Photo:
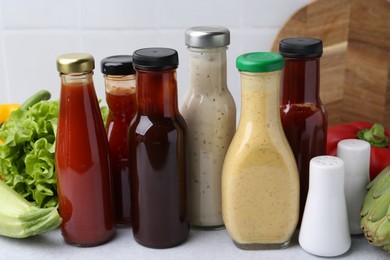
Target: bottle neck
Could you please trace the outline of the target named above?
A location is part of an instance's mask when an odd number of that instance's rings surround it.
[[[108,93],[115,95],[123,95],[130,94],[135,91],[135,74],[130,74],[132,75],[104,75],[105,85],[105,91]]]
[[[213,48],[191,48],[190,46],[189,51],[189,80],[190,87],[194,92],[201,93],[206,95],[210,93],[219,93],[227,89],[227,84],[226,53],[227,47]]]
[[[285,58],[285,66],[284,70],[282,74],[282,86],[280,96],[282,105],[287,104],[298,104],[305,103],[309,102],[315,104],[320,104],[319,91],[319,83],[320,77],[319,72],[320,66],[319,57],[314,58],[303,59],[301,58]]]
[[[60,74],[61,76],[61,84],[64,86],[69,86],[77,84],[78,85],[86,85],[93,84],[93,72],[87,72],[87,73],[67,74]]]
[[[176,69],[160,70],[146,70],[138,69],[136,76],[137,87],[136,90],[137,96],[138,114],[152,117],[156,116],[159,117],[175,117],[178,113],[177,88]]]
[[[105,75],[105,86],[106,100],[109,110],[108,121],[112,120],[119,117],[125,121],[129,121],[134,114],[136,109],[136,102],[135,98],[136,94],[135,85],[135,74],[130,75]]]
[[[93,72],[87,72],[89,73],[71,74],[61,74],[61,88],[59,112],[59,118],[67,122],[71,119],[80,124],[90,125],[94,125],[94,127],[104,126],[102,125],[96,125],[102,123],[102,118],[96,93],[93,82]]]
[[[273,129],[279,125],[280,125],[279,104],[280,74],[280,70],[275,72],[261,73],[240,72],[241,82],[241,94],[242,98],[241,107],[241,113],[240,124],[245,124],[250,123],[252,128],[253,127],[259,130],[264,129]]]

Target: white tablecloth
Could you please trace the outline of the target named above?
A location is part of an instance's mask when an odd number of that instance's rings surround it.
[[[295,259],[299,260],[312,259],[322,259],[305,252],[299,245],[297,239],[297,235],[294,236],[289,247],[285,249],[275,250],[247,251],[236,248],[230,239],[226,230],[210,231],[205,231],[191,230],[188,240],[183,244],[174,248],[164,249],[152,249],[141,246],[133,239],[132,230],[129,228],[117,229],[116,236],[106,244],[95,247],[80,248],[69,245],[64,242],[59,229],[40,236],[32,237],[24,239],[13,239],[4,237],[0,237],[0,259],[47,259],[54,260],[65,259],[69,260],[78,259],[86,260],[91,259],[95,260],[100,259],[171,259],[175,260],[188,259],[210,259],[214,260],[221,259],[225,260],[230,259],[263,259],[267,260],[278,259]],[[352,239],[352,245],[350,250],[344,255],[337,257],[337,259],[369,260],[384,259],[390,259],[390,255],[386,254],[382,249],[369,245],[363,236],[354,236]]]

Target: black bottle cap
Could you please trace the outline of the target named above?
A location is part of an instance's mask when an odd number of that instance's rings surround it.
[[[323,52],[323,45],[321,39],[309,38],[288,38],[282,40],[279,45],[279,51],[282,56],[287,57],[297,58],[301,58],[320,57]]]
[[[116,56],[112,56],[104,58],[101,62],[101,71],[103,74],[110,75],[127,75],[136,74],[135,70],[133,66],[133,60],[131,55],[118,55]]]
[[[133,54],[133,63],[135,68],[148,69],[174,69],[178,67],[178,54],[176,50],[168,48],[146,48],[137,50]]]

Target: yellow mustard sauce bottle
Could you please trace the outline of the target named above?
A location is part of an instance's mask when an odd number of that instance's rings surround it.
[[[233,241],[238,248],[251,250],[283,248],[288,246],[292,235],[297,225],[299,214],[299,179],[297,167],[293,154],[283,131],[279,111],[280,74],[284,66],[284,62],[282,56],[276,53],[259,52],[240,55],[236,60],[236,66],[240,72],[241,82],[241,94],[242,98],[240,119],[238,127],[224,161],[222,177],[222,203],[223,219],[227,230]]]

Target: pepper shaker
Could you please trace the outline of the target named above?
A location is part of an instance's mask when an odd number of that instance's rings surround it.
[[[344,191],[344,163],[342,159],[332,156],[317,156],[310,160],[309,179],[309,189],[301,226],[299,237],[299,242],[302,248],[309,253],[320,256],[328,257],[340,255],[346,252],[351,247],[351,239],[349,229],[347,210]]]

